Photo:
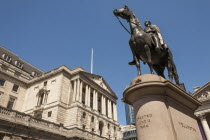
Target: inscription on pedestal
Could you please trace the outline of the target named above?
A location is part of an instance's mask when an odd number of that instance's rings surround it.
[[[145,114],[147,115],[143,115],[136,118],[137,125],[138,124],[139,124],[141,128],[145,128],[149,127],[150,121],[151,123],[152,114]]]
[[[196,132],[196,129],[181,122],[178,122],[180,126],[181,125],[183,128]]]

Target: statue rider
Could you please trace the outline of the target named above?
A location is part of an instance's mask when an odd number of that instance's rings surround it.
[[[167,45],[164,41],[159,28],[157,25],[151,24],[151,22],[149,21],[145,21],[145,23],[144,23],[146,27],[144,30],[145,32],[151,34],[153,40],[155,44],[155,47],[157,48],[155,48],[158,53],[160,50],[164,50],[168,49]],[[160,41],[160,46],[159,44]]]
[[[164,41],[159,28],[157,25],[152,25],[150,21],[145,21],[145,23],[144,23],[146,27],[144,30],[145,32],[150,34],[153,40],[153,44],[154,42],[156,52],[160,53],[162,49],[163,51],[164,49],[164,51],[168,49],[168,47],[166,43]],[[135,65],[136,63],[134,59],[132,62],[129,62],[129,65]]]

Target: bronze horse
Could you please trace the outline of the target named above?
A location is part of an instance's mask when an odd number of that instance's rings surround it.
[[[113,12],[115,16],[120,17],[128,21],[130,25],[131,35],[129,42],[130,47],[133,54],[134,59],[136,63],[136,66],[138,71],[138,75],[141,75],[140,65],[139,60],[141,60],[149,65],[151,74],[153,74],[153,68],[157,74],[157,75],[161,76],[165,78],[164,74],[164,70],[166,66],[168,70],[168,74],[170,81],[175,80],[176,84],[179,84],[179,78],[177,73],[175,64],[174,63],[172,54],[169,48],[167,49],[162,50],[158,53],[155,49],[155,45],[150,35],[143,30],[139,21],[136,17],[134,13],[126,6],[122,8],[114,10]]]

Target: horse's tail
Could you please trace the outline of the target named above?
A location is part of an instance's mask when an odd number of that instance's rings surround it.
[[[168,49],[168,50],[170,61],[172,67],[172,71],[173,79],[175,80],[176,84],[179,84],[179,78],[178,73],[176,67],[176,66],[173,60],[173,56],[169,48]]]
[[[179,78],[175,64],[172,58],[172,71],[174,79],[177,85],[178,84],[179,86]]]

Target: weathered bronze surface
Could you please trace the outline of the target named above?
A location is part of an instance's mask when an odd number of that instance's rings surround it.
[[[179,84],[179,78],[177,72],[176,67],[174,63],[172,54],[166,43],[164,42],[160,32],[160,30],[156,25],[152,25],[150,21],[146,21],[145,24],[146,28],[143,30],[141,25],[139,21],[136,17],[134,13],[126,6],[122,8],[114,10],[113,12],[116,17],[120,17],[128,21],[130,25],[130,32],[131,36],[129,42],[130,47],[133,55],[134,61],[128,63],[131,65],[136,65],[138,71],[138,75],[141,75],[140,64],[139,60],[140,60],[149,65],[151,74],[155,73],[154,72],[153,70],[155,70],[156,74],[165,78],[164,73],[165,66],[168,70],[168,75],[171,82],[174,79],[177,84]]]

